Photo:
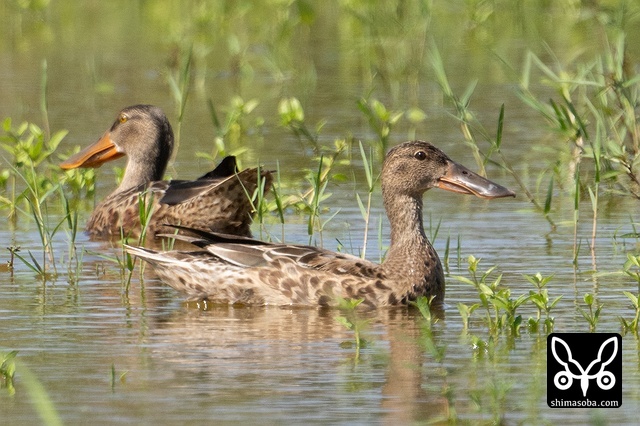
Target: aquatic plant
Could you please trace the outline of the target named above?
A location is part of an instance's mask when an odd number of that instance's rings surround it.
[[[262,233],[264,226],[265,216],[273,206],[265,199],[265,194],[269,188],[266,188],[267,180],[262,176],[261,167],[257,166],[257,180],[256,187],[253,193],[249,193],[246,187],[243,186],[244,191],[247,198],[255,215],[254,223],[257,223],[260,227]]]
[[[599,321],[602,308],[602,304],[598,304],[597,301],[592,293],[586,293],[583,298],[584,301],[587,306],[587,310],[583,310],[583,309],[579,307],[577,308],[581,315],[588,323],[590,332],[595,332],[597,325]]]
[[[636,281],[640,289],[640,255],[635,255],[628,252],[627,259],[623,266],[623,273],[632,278]]]
[[[371,204],[373,192],[375,188],[375,184],[379,178],[373,178],[373,165],[371,161],[371,150],[368,157],[361,142],[359,142],[359,146],[367,183],[367,192],[366,207],[358,193],[356,193],[356,198],[364,223],[364,233],[362,247],[360,254],[362,258],[366,258],[366,253],[371,215]]]
[[[634,312],[634,317],[630,321],[620,316],[619,318],[624,333],[630,332],[637,335],[638,331],[638,326],[640,319],[640,255],[636,255],[629,253],[627,255],[627,259],[623,266],[623,273],[636,281],[638,288],[638,292],[634,294],[634,293],[627,291],[623,291],[623,293],[630,302]]]
[[[115,364],[113,363],[111,364],[110,375],[110,384],[112,393],[115,392],[115,387],[117,382],[123,383],[125,382],[128,371],[125,371],[117,375],[116,372]]]
[[[343,342],[340,347],[347,348],[355,347],[355,351],[354,362],[358,363],[360,356],[360,350],[368,345],[368,341],[362,337],[362,331],[368,327],[370,321],[361,318],[356,308],[365,299],[340,299],[339,302],[338,308],[341,312],[341,314],[335,317],[335,320],[354,333],[354,338],[353,342]]]
[[[550,315],[551,311],[558,303],[562,298],[562,294],[551,301],[546,287],[554,275],[543,277],[539,272],[534,275],[524,275],[525,278],[536,287],[536,291],[531,290],[529,293],[529,299],[536,307],[538,312],[536,318],[529,317],[528,326],[530,331],[535,333],[539,330],[540,322],[543,321],[544,330],[546,334],[553,332],[555,322],[555,318]]]
[[[283,185],[280,172],[280,165],[278,161],[276,165],[275,176],[273,180],[271,193],[273,197],[273,201],[269,210],[277,215],[281,230],[280,241],[285,241],[285,210],[288,206],[283,199]],[[264,230],[261,226],[261,232]]]
[[[14,379],[15,371],[15,358],[18,352],[16,351],[12,351],[7,353],[3,352],[0,352],[0,388],[7,389],[8,394],[11,396],[15,395]]]
[[[45,425],[57,426],[61,426],[62,422],[58,413],[46,390],[42,384],[24,363],[19,363],[15,360],[19,351],[11,351],[9,352],[0,352],[0,389],[6,388],[10,396],[15,396],[16,392],[14,380],[16,372],[22,377],[21,382],[41,419]]]
[[[404,111],[389,111],[382,102],[376,99],[370,99],[362,98],[357,101],[357,105],[360,110],[367,119],[370,127],[377,136],[377,157],[381,162],[389,148],[389,141],[391,129],[404,115]]]
[[[485,175],[485,167],[488,162],[493,162],[509,173],[514,179],[522,191],[533,205],[537,211],[541,212],[549,223],[553,231],[557,226],[549,215],[550,209],[549,200],[550,192],[547,193],[547,201],[543,206],[536,195],[532,193],[524,181],[515,170],[502,151],[502,136],[503,132],[505,108],[503,103],[500,109],[496,134],[495,138],[491,136],[469,107],[470,101],[478,81],[472,81],[462,95],[456,95],[450,85],[442,58],[436,45],[432,42],[430,61],[438,83],[445,98],[454,106],[456,118],[459,122],[466,145],[471,149],[480,173]],[[476,133],[489,144],[489,149],[486,153],[481,150]],[[499,157],[499,161],[491,160],[494,153]]]
[[[181,132],[188,96],[190,92],[191,82],[191,68],[193,51],[191,47],[186,52],[180,62],[177,66],[178,70],[171,70],[168,74],[168,81],[171,91],[172,96],[176,105],[177,118],[177,122],[174,133],[174,148],[172,162],[179,151]]]
[[[27,205],[28,199],[27,195],[49,191],[57,180],[45,171],[47,162],[53,154],[67,133],[65,130],[55,133],[51,139],[47,139],[43,130],[33,123],[24,122],[17,127],[13,126],[11,118],[6,118],[2,125],[4,133],[0,138],[0,147],[8,154],[10,158],[2,157],[7,166],[4,180],[10,187],[10,197],[2,197],[2,206],[9,209],[9,217],[15,220],[17,216],[18,203],[22,198]],[[33,185],[26,189],[21,183]]]
[[[19,196],[27,201],[29,207],[28,212],[19,207],[14,204],[15,208],[26,216],[30,215],[35,221],[40,239],[42,250],[42,257],[40,263],[29,249],[28,253],[31,260],[27,260],[16,251],[12,251],[12,254],[19,258],[27,266],[34,271],[41,280],[44,281],[57,275],[57,270],[54,251],[52,244],[54,236],[60,227],[66,220],[65,217],[52,227],[49,221],[48,206],[48,200],[50,196],[58,191],[59,184],[48,187],[44,194],[36,176],[36,172],[32,165],[29,172],[26,176],[13,166],[11,166],[14,174],[22,180],[26,187],[25,191]]]
[[[42,249],[42,256],[39,261],[31,250],[27,250],[28,258],[18,253],[19,249],[13,246],[9,248],[12,268],[14,258],[18,258],[43,281],[57,277],[57,268],[53,244],[55,235],[65,222],[68,228],[67,234],[69,245],[68,270],[70,277],[79,275],[80,263],[75,244],[77,233],[77,213],[72,213],[66,193],[62,189],[62,184],[68,184],[69,190],[78,195],[90,196],[94,193],[94,171],[63,174],[57,167],[58,147],[67,134],[67,130],[60,130],[51,134],[48,116],[47,93],[47,63],[43,60],[41,78],[41,98],[40,107],[43,119],[44,129],[34,123],[24,122],[15,128],[10,117],[6,118],[2,125],[3,134],[0,138],[0,146],[9,156],[1,156],[6,166],[0,175],[2,187],[10,186],[10,197],[0,196],[0,208],[9,208],[9,219],[15,223],[19,217],[33,219],[36,225]],[[50,222],[51,212],[60,212],[64,213],[62,219],[55,223]]]
[[[639,301],[640,297],[640,293],[636,294],[627,291],[623,291],[623,293],[629,300],[634,310],[634,316],[632,320],[627,320],[623,317],[619,317],[624,333],[629,332],[633,333],[637,335],[638,333],[638,324],[640,320],[640,305]]]
[[[558,162],[550,181],[545,210],[551,206],[553,182],[572,187],[574,202],[574,248],[573,263],[577,267],[580,244],[578,233],[578,223],[581,195],[587,193],[591,203],[592,219],[590,246],[593,270],[597,270],[596,253],[597,224],[601,191],[620,196],[640,197],[640,113],[637,107],[640,96],[640,78],[628,69],[628,53],[624,31],[617,30],[610,33],[602,30],[602,51],[586,63],[582,61],[565,65],[556,60],[556,64],[550,65],[531,52],[526,53],[518,94],[524,103],[542,116],[548,124],[550,129],[570,143],[556,146]],[[536,70],[542,74],[541,82],[553,89],[556,95],[547,101],[540,99],[531,88],[531,81]]]
[[[508,329],[512,336],[517,336],[522,323],[522,319],[521,315],[517,315],[517,309],[529,300],[529,296],[525,295],[521,295],[515,298],[511,298],[511,289],[499,286],[503,275],[498,275],[493,281],[489,281],[489,277],[496,268],[496,266],[491,267],[480,276],[478,276],[478,266],[481,259],[477,259],[471,255],[467,260],[469,265],[468,270],[471,276],[471,279],[459,276],[453,277],[458,280],[473,286],[478,292],[480,303],[469,306],[459,303],[458,308],[462,317],[466,328],[467,328],[470,315],[479,307],[484,308],[486,314],[484,320],[489,329],[490,333],[496,335],[500,333],[503,329]]]
[[[259,128],[264,122],[263,117],[257,117],[253,124],[246,124],[247,117],[252,113],[259,104],[259,100],[254,98],[246,101],[241,96],[233,96],[230,101],[229,105],[218,108],[225,111],[224,121],[219,117],[219,113],[212,99],[208,99],[207,104],[211,121],[215,129],[214,146],[214,154],[196,153],[197,157],[205,158],[212,161],[218,156],[235,155],[237,156],[246,151],[246,148],[239,148],[229,151],[228,145],[234,146],[238,144],[241,135],[251,129]]]
[[[315,129],[311,130],[305,122],[305,116],[303,108],[299,100],[294,97],[280,99],[278,106],[278,113],[281,125],[287,128],[297,137],[300,142],[304,140],[311,143],[315,154],[319,155],[321,150],[319,140],[319,134],[326,121],[322,120],[315,125]]]
[[[323,212],[322,203],[330,197],[331,193],[327,191],[327,187],[330,181],[333,177],[331,173],[337,159],[344,150],[346,145],[343,140],[336,140],[335,145],[333,150],[328,152],[327,155],[322,154],[316,159],[317,163],[317,168],[308,170],[305,178],[310,188],[299,195],[292,195],[281,201],[283,205],[280,207],[285,208],[289,206],[293,206],[307,215],[307,232],[309,236],[309,243],[311,243],[316,232],[320,237],[319,245],[323,246],[322,233],[324,226],[340,211],[337,210],[325,220],[320,217]]]

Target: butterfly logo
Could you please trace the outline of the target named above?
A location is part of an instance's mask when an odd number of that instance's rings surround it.
[[[604,370],[616,357],[618,350],[618,341],[616,337],[612,337],[603,342],[600,347],[596,359],[589,364],[585,370],[577,360],[573,359],[571,350],[565,341],[558,337],[554,336],[551,341],[551,347],[553,355],[557,362],[564,367],[564,371],[558,372],[554,377],[554,385],[561,390],[565,390],[571,387],[574,379],[580,380],[580,384],[584,398],[588,389],[590,380],[595,379],[599,388],[603,390],[609,390],[616,384],[616,378],[612,372]],[[612,345],[612,355],[605,361],[602,360],[605,349],[608,345]],[[570,368],[572,364],[577,369],[581,374],[574,374]],[[563,361],[563,354],[568,358]],[[597,372],[591,372],[597,369]],[[561,348],[565,350],[558,350]]]

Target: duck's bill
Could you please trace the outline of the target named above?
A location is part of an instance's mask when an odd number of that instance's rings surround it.
[[[493,182],[477,174],[463,166],[450,160],[447,173],[439,179],[438,186],[439,188],[458,193],[474,195],[481,198],[515,197],[515,193],[507,188]]]
[[[119,152],[117,147],[110,138],[110,132],[106,132],[98,141],[80,151],[60,164],[60,168],[67,170],[82,167],[84,168],[99,167],[104,163],[119,158],[125,154]]]

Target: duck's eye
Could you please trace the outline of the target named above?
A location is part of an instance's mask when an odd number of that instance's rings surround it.
[[[119,117],[119,122],[121,123],[125,123],[128,119],[128,118],[125,114],[121,114]]]
[[[417,151],[414,155],[414,157],[418,160],[422,161],[426,159],[427,156],[425,152],[423,151]]]

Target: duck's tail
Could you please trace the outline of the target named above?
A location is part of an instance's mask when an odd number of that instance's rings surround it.
[[[130,254],[138,257],[148,262],[154,264],[163,263],[167,263],[171,260],[162,254],[164,253],[153,250],[148,249],[141,247],[137,247],[124,244],[125,250]]]

